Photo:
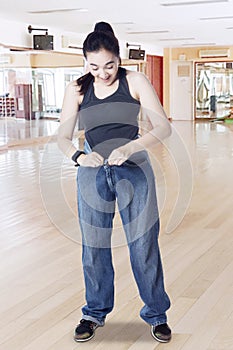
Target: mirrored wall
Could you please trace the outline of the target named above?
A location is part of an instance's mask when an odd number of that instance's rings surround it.
[[[233,62],[200,62],[195,64],[196,79],[195,84],[196,97],[195,100],[195,115],[196,119],[222,119],[230,117],[233,110]]]
[[[63,96],[66,85],[71,81],[80,77],[83,73],[83,67],[78,67],[76,68],[5,68],[0,70],[0,94],[2,101],[2,107],[0,110],[1,117],[11,117],[22,118],[29,120],[39,118],[49,118],[56,117],[56,114],[59,114],[61,110]],[[23,100],[26,94],[31,94],[31,98],[28,97],[28,106],[26,107]],[[20,111],[25,112],[20,115]]]
[[[56,134],[59,124],[60,115],[65,88],[69,82],[80,77],[83,73],[83,60],[82,56],[59,53],[22,51],[18,52],[12,51],[8,49],[1,48],[0,53],[0,147],[16,145],[21,143],[25,140],[29,141],[39,137],[48,137]]]

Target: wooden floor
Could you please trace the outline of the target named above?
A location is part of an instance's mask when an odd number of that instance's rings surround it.
[[[157,178],[157,185],[162,224],[160,242],[163,260],[166,286],[172,302],[172,306],[168,313],[169,323],[173,330],[173,340],[168,344],[159,344],[151,337],[149,326],[140,319],[139,311],[142,306],[130,269],[127,250],[121,230],[116,216],[113,245],[114,262],[116,274],[116,294],[114,311],[110,314],[104,327],[97,330],[95,338],[88,343],[82,344],[75,343],[72,338],[74,328],[80,319],[81,314],[80,309],[84,302],[84,291],[81,262],[80,233],[76,221],[76,206],[75,169],[70,162],[62,157],[54,141],[47,144],[36,144],[14,147],[0,153],[1,204],[0,219],[0,247],[1,253],[0,276],[0,348],[4,350],[67,350],[80,349],[143,350],[147,349],[188,350],[233,350],[233,163],[233,132],[231,125],[212,123],[172,122],[174,130],[173,136],[164,146],[160,146],[150,154]]]

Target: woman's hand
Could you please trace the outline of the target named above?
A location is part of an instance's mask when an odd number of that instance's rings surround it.
[[[86,167],[97,167],[103,165],[104,159],[103,157],[96,152],[92,152],[88,154],[82,154],[79,156],[77,161],[79,165]]]
[[[108,164],[111,165],[116,165],[120,166],[121,165],[134,153],[142,149],[140,146],[135,143],[135,141],[131,141],[123,146],[117,148],[113,150],[108,158]]]
[[[108,158],[108,164],[111,165],[116,165],[120,166],[121,165],[128,159],[129,155],[128,156],[127,152],[124,147],[119,147],[111,152],[110,156]]]

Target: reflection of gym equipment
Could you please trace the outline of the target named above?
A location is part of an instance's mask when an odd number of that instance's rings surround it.
[[[209,96],[210,90],[210,81],[207,71],[203,70],[199,72],[199,75],[197,89],[197,101],[196,99],[197,105],[197,109],[202,110],[207,110],[208,112],[210,100]]]
[[[210,112],[211,110],[214,114],[216,111],[216,104],[217,100],[215,95],[211,95],[213,96],[210,96]]]
[[[230,108],[229,113],[224,116],[220,117],[216,117],[216,118],[211,121],[213,122],[224,122],[228,124],[232,124],[233,122],[233,108]]]
[[[15,99],[7,96],[10,94],[5,94],[5,96],[0,96],[0,117],[15,117]]]
[[[233,62],[204,62],[196,64],[196,100],[195,106],[196,118],[210,118],[219,121],[231,122],[233,118],[233,113],[232,109],[233,105]]]

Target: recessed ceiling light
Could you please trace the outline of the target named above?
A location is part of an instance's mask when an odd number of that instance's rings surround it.
[[[134,25],[135,23],[130,21],[128,22],[114,22],[111,24],[116,25]]]
[[[171,38],[163,39],[159,39],[159,41],[175,41],[190,40],[195,40],[195,38],[191,37],[192,38],[186,37],[188,38]]]
[[[192,43],[186,44],[188,43],[184,44],[181,45],[183,46],[199,46],[197,47],[204,46],[214,46],[217,44],[215,43],[194,43],[196,44]]]
[[[127,34],[158,34],[165,33],[169,33],[169,31],[167,30],[153,30],[151,31],[141,31],[127,32]]]
[[[232,19],[233,17],[233,16],[221,16],[217,17],[205,17],[199,19],[201,20],[219,20]]]
[[[199,0],[194,0],[192,1],[188,1],[170,2],[164,2],[159,4],[162,6],[168,6],[166,7],[173,6],[177,6],[194,5],[206,4],[217,3],[221,3],[228,2],[228,0]]]
[[[86,12],[89,10],[85,8],[75,8],[71,9],[65,8],[63,9],[59,9],[43,10],[33,11],[29,11],[26,13],[33,14],[48,14],[53,13],[70,12],[76,11],[81,12]]]

